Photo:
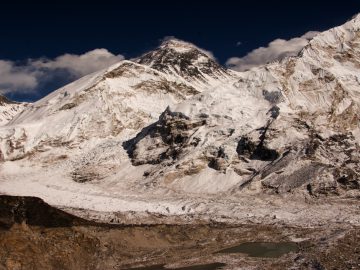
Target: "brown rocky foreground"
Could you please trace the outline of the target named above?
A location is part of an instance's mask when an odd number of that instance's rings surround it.
[[[84,220],[52,207],[37,198],[29,197],[0,196],[0,269],[126,269],[155,265],[165,265],[165,269],[216,269],[211,266],[218,266],[222,269],[360,269],[360,232],[359,228],[343,224],[329,224],[325,226],[313,228],[300,228],[275,225],[242,224],[234,225],[214,223],[208,224],[176,225],[112,225],[96,223]],[[218,251],[245,242],[297,242],[298,251],[289,253],[277,258],[250,257],[240,253],[218,253]],[[206,267],[188,267],[192,265],[203,265],[210,264]],[[159,266],[146,269],[164,269]]]

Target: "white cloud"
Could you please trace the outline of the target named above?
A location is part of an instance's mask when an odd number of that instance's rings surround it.
[[[0,93],[6,93],[11,91],[15,91],[18,89],[34,89],[38,84],[35,72],[30,70],[27,66],[16,66],[14,62],[8,61],[0,60]]]
[[[269,43],[267,47],[261,47],[254,50],[249,53],[243,57],[233,57],[227,60],[226,65],[230,68],[239,71],[244,71],[257,66],[263,65],[271,61],[283,59],[284,57],[297,55],[302,48],[307,44],[309,40],[319,33],[315,31],[311,31],[304,34],[303,36],[290,39],[291,40],[277,39]]]
[[[199,50],[205,54],[210,58],[216,61],[216,58],[212,51],[207,50],[197,47]]]
[[[65,69],[74,75],[81,76],[100,70],[118,62],[125,58],[121,55],[115,55],[111,53],[105,49],[96,49],[85,53],[81,55],[69,54],[65,54],[58,57],[54,59],[46,59],[32,60],[31,63],[32,66],[40,69],[47,69],[51,70],[58,69]]]
[[[64,71],[62,76],[71,76],[72,79],[76,79],[87,74],[103,69],[125,58],[121,55],[115,55],[105,49],[96,49],[80,55],[72,54],[65,54],[53,59],[44,58],[38,59],[29,59],[25,64],[21,64],[11,61],[0,60],[0,94],[4,94],[12,92],[23,93],[34,92],[39,85],[50,78],[58,71]]]

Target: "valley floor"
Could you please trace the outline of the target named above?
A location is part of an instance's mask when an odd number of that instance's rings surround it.
[[[138,269],[162,269],[160,265],[164,265],[165,269],[221,269],[211,267],[220,266],[224,269],[358,269],[360,265],[360,231],[358,226],[340,222],[332,222],[315,226],[291,226],[275,222],[271,225],[244,223],[231,224],[212,221],[200,223],[196,222],[190,224],[114,225],[89,221],[74,216],[50,206],[39,199],[30,197],[0,196],[0,219],[0,269]],[[296,244],[297,250],[276,258],[252,257],[239,253],[218,253],[220,250],[248,242],[267,242],[276,243],[291,242]],[[209,268],[201,268],[206,263]],[[146,268],[137,267],[153,266]]]

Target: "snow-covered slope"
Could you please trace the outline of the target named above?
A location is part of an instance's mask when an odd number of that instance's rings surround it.
[[[2,126],[8,123],[12,118],[23,110],[27,105],[26,103],[19,103],[11,101],[5,97],[0,95],[0,126]]]
[[[123,61],[107,69],[87,76],[54,92],[41,100],[29,106],[6,126],[0,128],[0,155],[1,161],[0,192],[41,197],[52,204],[98,211],[147,211],[166,214],[206,213],[236,216],[238,207],[250,198],[267,198],[268,194],[291,193],[295,196],[313,196],[332,195],[355,198],[360,195],[359,173],[360,55],[360,15],[345,24],[315,36],[299,55],[242,73],[238,73],[221,67],[205,52],[191,44],[177,40],[168,40],[155,50],[131,61]],[[329,216],[338,214],[334,210]],[[301,207],[295,204],[290,207]]]

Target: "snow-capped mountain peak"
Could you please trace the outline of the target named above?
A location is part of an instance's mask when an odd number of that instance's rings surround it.
[[[54,92],[43,99],[29,106],[6,126],[0,128],[1,191],[41,197],[54,204],[75,207],[70,202],[80,207],[95,210],[111,209],[115,211],[148,211],[150,197],[159,205],[159,199],[173,203],[172,207],[154,206],[153,210],[166,214],[170,212],[183,213],[187,208],[174,202],[174,198],[192,207],[191,211],[200,212],[209,210],[201,200],[222,200],[225,194],[233,196],[235,201],[244,194],[284,193],[305,194],[312,196],[332,195],[348,197],[360,196],[360,145],[360,54],[359,15],[343,25],[329,30],[314,37],[298,56],[289,58],[241,73],[229,71],[193,44],[176,40],[167,40],[157,48],[131,61],[123,61],[107,69],[87,76]],[[217,215],[226,212],[228,205],[224,203],[213,210]],[[130,197],[147,202],[127,204]],[[194,203],[194,193],[201,203]],[[121,203],[113,198],[124,198]]]
[[[190,50],[197,49],[199,48],[195,45],[189,42],[184,41],[179,39],[173,38],[168,38],[170,39],[166,39],[160,44],[159,48],[166,49],[172,49],[181,52],[186,52]]]
[[[138,63],[149,66],[159,71],[169,74],[179,76],[190,82],[197,81],[205,83],[211,78],[220,79],[225,77],[229,77],[229,72],[215,61],[210,53],[205,51],[190,43],[175,39],[170,39],[163,42],[158,48],[143,55],[135,60]]]

